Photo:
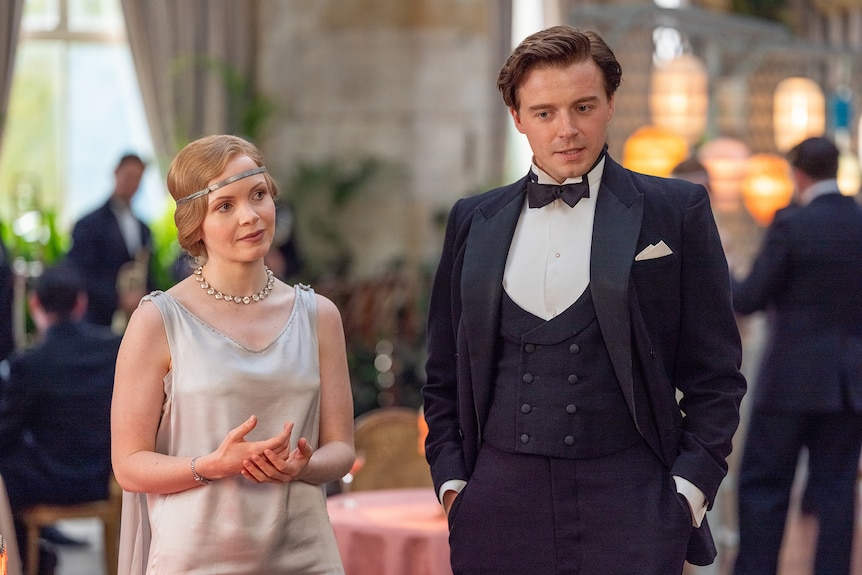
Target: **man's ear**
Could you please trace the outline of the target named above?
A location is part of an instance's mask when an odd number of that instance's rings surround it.
[[[36,327],[38,332],[42,333],[50,327],[49,315],[42,306],[41,302],[35,292],[30,292],[27,297],[28,305],[33,322]]]
[[[521,134],[525,133],[524,128],[521,121],[520,116],[516,108],[512,107],[509,107],[509,112],[513,119],[516,128]]]
[[[77,296],[75,304],[71,316],[76,320],[83,318],[86,312],[88,304],[88,297],[86,292],[79,292]]]

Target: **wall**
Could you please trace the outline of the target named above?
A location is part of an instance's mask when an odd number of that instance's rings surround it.
[[[375,275],[396,260],[404,260],[413,266],[434,266],[442,239],[436,222],[456,198],[489,186],[495,151],[495,128],[505,110],[493,87],[500,61],[496,58],[498,2],[472,0],[261,0],[259,6],[259,65],[256,82],[263,94],[275,103],[275,113],[260,143],[277,178],[286,179],[297,162],[330,160],[347,167],[369,156],[384,161],[387,167],[361,197],[349,203],[342,215],[332,214],[355,256],[352,277]],[[314,258],[315,245],[303,246]]]

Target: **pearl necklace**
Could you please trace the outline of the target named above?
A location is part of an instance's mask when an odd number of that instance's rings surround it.
[[[201,288],[206,290],[206,293],[213,296],[217,300],[223,300],[227,302],[233,302],[247,304],[261,301],[267,297],[273,288],[275,281],[275,277],[273,272],[269,268],[265,266],[267,277],[266,286],[260,291],[250,296],[233,296],[225,294],[211,287],[202,274],[202,266],[198,266],[194,271],[195,278]]]

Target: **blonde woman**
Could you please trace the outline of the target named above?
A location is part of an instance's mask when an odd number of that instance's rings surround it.
[[[195,272],[165,292],[155,292],[145,297],[131,318],[119,352],[112,408],[112,460],[116,478],[125,491],[121,541],[120,574],[337,574],[344,573],[326,511],[323,484],[347,474],[354,459],[352,402],[341,318],[335,304],[303,285],[289,286],[276,279],[263,262],[274,236],[276,185],[255,145],[230,135],[204,137],[186,146],[171,163],[167,179],[169,191],[177,203],[175,217],[180,245],[197,261]]]

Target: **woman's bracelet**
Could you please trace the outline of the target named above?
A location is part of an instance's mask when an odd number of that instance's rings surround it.
[[[206,478],[202,476],[196,471],[195,464],[196,459],[200,456],[196,456],[191,459],[190,465],[191,471],[195,480],[196,481],[201,484],[206,485],[210,484],[213,480]]]

